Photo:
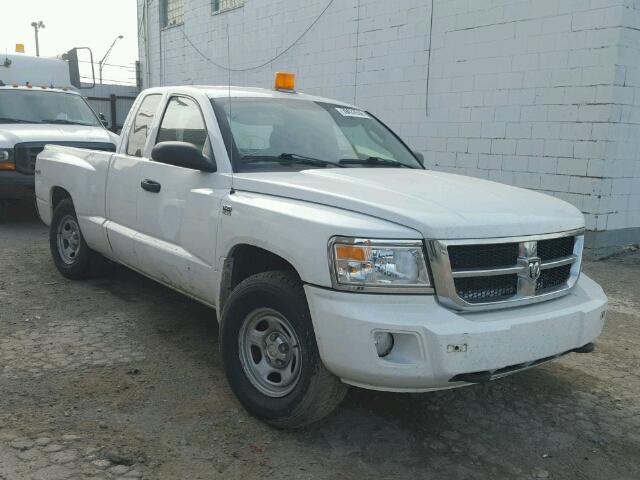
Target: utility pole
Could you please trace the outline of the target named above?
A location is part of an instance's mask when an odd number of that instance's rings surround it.
[[[99,62],[99,83],[102,84],[103,82],[103,77],[102,73],[104,64],[105,64],[107,59],[111,52],[117,41],[124,38],[123,35],[120,35],[115,38],[113,42],[107,51],[104,56]]]
[[[45,28],[45,25],[42,20],[37,22],[32,22],[31,25],[34,29],[35,33],[36,51],[36,56],[40,56],[39,43],[39,30]]]

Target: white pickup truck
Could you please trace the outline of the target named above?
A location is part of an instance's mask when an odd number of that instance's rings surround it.
[[[495,379],[574,352],[589,352],[603,327],[607,302],[603,289],[581,272],[584,220],[577,208],[550,196],[478,179],[424,169],[421,158],[372,114],[348,104],[289,91],[248,88],[186,87],[149,88],[139,96],[126,122],[116,154],[50,145],[38,156],[36,174],[37,204],[42,220],[50,226],[50,245],[54,263],[63,275],[74,280],[92,275],[103,255],[210,306],[219,313],[221,358],[232,389],[249,412],[275,426],[292,429],[318,420],[336,408],[349,386],[398,392],[421,392],[458,387]]]

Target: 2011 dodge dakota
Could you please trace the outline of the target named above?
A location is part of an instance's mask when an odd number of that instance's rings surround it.
[[[278,75],[275,90],[229,87],[167,87],[146,89],[135,102],[115,153],[49,145],[37,158],[36,173],[37,206],[42,220],[50,226],[50,248],[56,266],[65,277],[79,279],[92,275],[105,256],[210,306],[218,311],[222,363],[233,391],[250,413],[280,428],[296,428],[323,418],[339,404],[349,385],[396,392],[422,392],[471,385],[517,372],[572,352],[589,352],[603,327],[607,301],[602,289],[581,271],[585,224],[582,214],[570,204],[540,193],[473,178],[424,169],[422,158],[371,113],[342,102],[296,93],[289,75]]]

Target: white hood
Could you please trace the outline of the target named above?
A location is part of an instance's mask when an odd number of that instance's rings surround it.
[[[16,143],[31,142],[85,142],[110,143],[117,144],[118,136],[100,126],[63,125],[53,124],[19,124],[0,124],[0,148],[12,148]]]
[[[387,168],[347,168],[343,169],[311,169],[298,172],[275,172],[243,173],[234,175],[234,189],[308,201],[349,210],[373,216],[415,229],[428,239],[492,238],[555,233],[584,227],[584,218],[580,211],[568,203],[547,195],[490,181],[436,171]]]

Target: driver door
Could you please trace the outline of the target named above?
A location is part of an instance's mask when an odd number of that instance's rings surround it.
[[[139,261],[135,247],[135,239],[138,233],[137,203],[139,194],[139,188],[137,181],[141,167],[147,161],[143,157],[144,151],[162,99],[162,95],[153,93],[145,96],[141,101],[128,129],[126,140],[126,147],[112,156],[108,172],[106,201],[107,205],[107,216],[108,220],[105,224],[105,231],[114,256],[121,262],[133,268],[140,268]]]
[[[137,208],[138,230],[137,246],[143,271],[152,277],[162,282],[210,304],[215,304],[215,244],[222,199],[231,189],[231,178],[217,173],[209,173],[155,161],[151,158],[142,164],[138,178],[139,190]],[[208,131],[201,107],[195,99],[182,95],[175,95],[168,98],[154,144],[166,141],[178,141],[192,143],[212,160],[213,155]]]

